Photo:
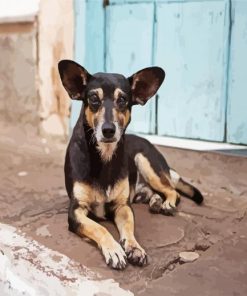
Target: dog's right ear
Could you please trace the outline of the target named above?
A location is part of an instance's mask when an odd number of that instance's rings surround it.
[[[75,62],[70,60],[61,60],[58,64],[58,68],[61,80],[64,87],[68,93],[71,98],[72,99],[79,100],[83,100],[84,98],[86,85],[91,76],[84,68]]]

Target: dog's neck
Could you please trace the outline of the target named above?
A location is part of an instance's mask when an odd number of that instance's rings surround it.
[[[112,142],[114,143],[97,143],[97,150],[99,151],[100,155],[101,158],[103,162],[107,163],[107,162],[111,161],[111,160],[116,152],[118,144],[117,142]]]

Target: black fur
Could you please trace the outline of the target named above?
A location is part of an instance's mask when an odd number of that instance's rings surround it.
[[[134,185],[137,178],[137,169],[134,162],[135,155],[141,152],[149,161],[153,169],[159,176],[163,173],[169,174],[169,167],[165,159],[159,151],[150,143],[145,139],[132,135],[125,135],[125,130],[130,120],[123,129],[121,137],[117,144],[117,147],[111,159],[107,162],[103,161],[97,147],[97,143],[92,126],[90,126],[85,114],[85,109],[89,108],[91,113],[96,114],[100,109],[100,105],[105,108],[104,119],[106,123],[113,123],[112,110],[115,109],[122,114],[127,111],[131,112],[132,106],[136,104],[144,105],[150,97],[154,95],[163,81],[165,76],[164,71],[160,68],[156,67],[148,68],[138,72],[129,78],[125,78],[123,75],[117,74],[98,73],[93,75],[89,74],[83,67],[72,61],[64,60],[59,63],[59,71],[62,82],[72,99],[82,100],[84,103],[78,120],[69,143],[66,154],[64,172],[65,170],[65,183],[68,194],[71,200],[68,219],[69,223],[69,230],[76,232],[78,225],[74,216],[75,209],[79,207],[78,203],[73,195],[73,187],[75,182],[82,182],[92,187],[96,187],[105,192],[109,186],[112,187],[120,180],[128,176],[130,185]],[[116,100],[114,97],[114,92],[118,87],[123,93],[123,101]],[[94,90],[99,88],[103,89],[104,99],[95,98]],[[105,205],[105,209],[109,217],[114,207],[114,201]],[[199,191],[195,189],[194,199],[197,203],[201,203],[202,197]],[[139,75],[137,80],[135,75]]]

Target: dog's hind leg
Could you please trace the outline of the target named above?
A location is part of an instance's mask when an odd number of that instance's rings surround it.
[[[141,153],[138,153],[135,157],[135,163],[139,172],[142,176],[146,182],[153,190],[158,192],[152,196],[149,203],[151,211],[156,212],[160,212],[167,215],[171,215],[175,213],[176,207],[176,203],[177,205],[179,199],[179,195],[176,190],[172,183],[166,175],[165,171],[156,172],[150,163],[149,159]],[[164,201],[162,197],[166,198]]]
[[[140,173],[137,174],[137,179],[135,188],[135,192],[133,200],[133,203],[142,203],[146,204],[149,203],[150,200],[154,193],[154,192],[150,186],[146,183],[144,179]]]

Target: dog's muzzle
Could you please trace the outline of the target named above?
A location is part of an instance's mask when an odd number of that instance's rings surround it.
[[[102,142],[107,142],[105,143],[113,142],[117,141],[116,137],[114,137],[116,132],[116,127],[114,123],[109,123],[105,122],[102,126],[102,133],[103,137],[102,138]]]

